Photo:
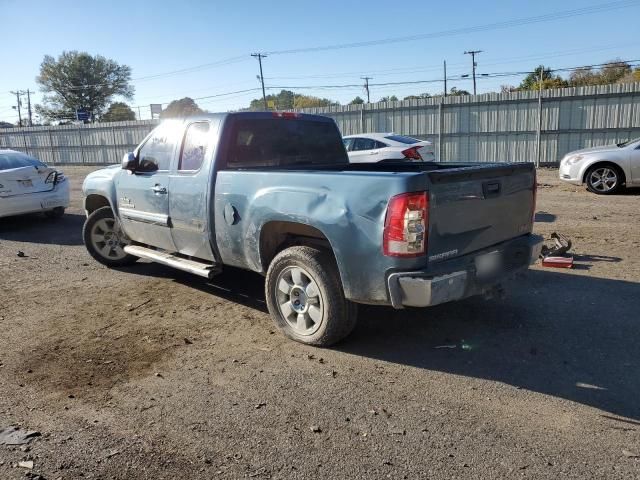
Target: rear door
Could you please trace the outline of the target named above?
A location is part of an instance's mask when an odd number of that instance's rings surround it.
[[[212,189],[212,170],[214,150],[217,138],[219,122],[216,118],[209,121],[196,121],[187,125],[180,146],[176,167],[169,180],[169,214],[171,221],[171,234],[177,252],[189,256],[213,261],[214,257],[211,246],[209,235],[210,230],[208,216],[209,197]]]
[[[153,131],[141,145],[136,152],[139,160],[139,166],[135,173],[117,176],[117,198],[119,214],[123,228],[129,237],[135,241],[170,251],[176,251],[169,226],[169,169],[178,144],[178,140],[182,127],[181,122],[173,121],[165,121]]]
[[[430,184],[428,255],[430,261],[439,261],[467,254],[531,232],[533,226],[535,175],[533,164],[514,164],[502,166],[494,165],[446,169],[428,173]]]

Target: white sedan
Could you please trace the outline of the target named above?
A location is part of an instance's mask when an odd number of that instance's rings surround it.
[[[351,163],[364,163],[394,160],[425,161],[435,161],[432,142],[392,133],[369,133],[365,134],[353,135],[342,137]]]
[[[620,191],[624,185],[629,186],[640,186],[640,138],[621,143],[610,145],[585,149],[568,153],[560,162],[559,177],[563,181],[577,185],[585,184],[588,190],[597,194],[613,194]]]
[[[63,173],[47,166],[38,159],[14,150],[0,150],[0,217],[4,217],[28,213],[41,212],[50,217],[56,218],[62,216],[69,203],[70,196],[69,183]]]

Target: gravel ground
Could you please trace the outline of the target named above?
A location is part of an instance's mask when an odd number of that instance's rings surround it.
[[[16,479],[39,475],[46,479],[219,478],[581,478],[640,478],[640,429],[640,316],[640,192],[604,198],[558,182],[554,170],[541,170],[536,231],[547,235],[558,230],[572,237],[578,266],[572,271],[536,267],[511,284],[505,300],[471,299],[426,310],[395,311],[389,308],[363,307],[355,334],[336,348],[320,350],[287,341],[276,331],[265,309],[262,277],[230,269],[211,282],[144,261],[122,270],[109,270],[94,262],[82,246],[81,180],[90,169],[65,168],[73,187],[73,204],[63,219],[54,221],[35,216],[0,220],[0,428],[16,425],[43,433],[27,447],[0,446],[0,479]],[[25,459],[34,461],[33,471],[16,466]]]

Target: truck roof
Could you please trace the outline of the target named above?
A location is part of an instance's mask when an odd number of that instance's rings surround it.
[[[228,117],[251,119],[284,118],[295,120],[300,120],[326,122],[333,122],[333,119],[325,116],[286,111],[250,111],[245,112],[210,113],[199,114],[182,118],[185,120],[193,121],[211,119],[221,119]]]

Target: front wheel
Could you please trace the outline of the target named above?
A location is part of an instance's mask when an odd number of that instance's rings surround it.
[[[118,267],[133,264],[138,258],[128,254],[124,251],[124,247],[129,244],[129,240],[121,229],[112,212],[111,208],[107,206],[98,209],[91,213],[85,222],[83,229],[83,237],[84,243],[90,255],[99,262],[109,267]]]
[[[299,246],[289,248],[279,253],[272,261],[267,273],[265,288],[265,294],[269,311],[279,329],[288,337],[301,343],[324,347],[332,345],[348,336],[355,326],[357,317],[357,306],[345,298],[337,266],[330,253],[310,247]]]
[[[586,175],[586,181],[587,189],[593,193],[604,195],[614,194],[620,191],[622,187],[622,174],[620,169],[610,164],[604,165],[596,165],[589,170]]]

